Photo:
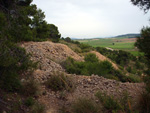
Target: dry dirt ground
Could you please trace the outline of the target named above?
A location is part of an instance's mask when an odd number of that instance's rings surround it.
[[[39,96],[38,100],[44,104],[46,105],[46,107],[47,113],[58,113],[60,109],[64,106],[70,106],[72,102],[74,102],[77,98],[82,97],[86,97],[91,98],[97,101],[94,95],[98,91],[106,92],[108,95],[112,95],[118,98],[122,96],[125,91],[127,91],[128,92],[130,97],[136,102],[136,100],[141,92],[142,92],[144,85],[143,83],[123,83],[113,80],[103,78],[96,75],[88,76],[78,75],[72,74],[68,74],[72,79],[74,83],[76,88],[72,92],[68,93],[67,91],[55,92],[49,89],[48,90],[44,84],[41,89],[44,93]],[[54,74],[52,73],[59,71],[63,72],[67,74],[64,69],[63,69],[59,63],[63,61],[68,57],[71,57],[79,61],[83,61],[83,57],[78,55],[65,45],[61,44],[51,43],[53,42],[30,42],[21,44],[21,46],[25,48],[27,52],[32,54],[32,60],[38,62],[39,62],[39,66],[37,70],[35,71],[33,75],[35,80],[36,80],[41,83],[43,83],[49,78]],[[109,60],[117,70],[118,66],[104,56],[96,52],[91,53],[95,53],[100,60]]]

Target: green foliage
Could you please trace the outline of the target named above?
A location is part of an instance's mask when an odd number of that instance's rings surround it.
[[[72,42],[72,41],[70,37],[66,37],[64,40],[67,42],[70,42],[68,43]]]
[[[23,82],[22,89],[21,87],[21,92],[23,95],[30,96],[38,96],[40,92],[40,88],[39,90],[40,86],[39,88],[39,83],[38,83],[34,80],[33,79],[29,79],[28,81]]]
[[[36,102],[32,107],[30,111],[30,113],[45,113],[45,106],[42,104],[38,102]]]
[[[112,64],[108,61],[102,61],[100,62],[97,57],[93,54],[92,55],[91,53],[86,56],[85,57],[85,62],[82,62],[76,61],[73,59],[69,57],[66,61],[62,63],[62,65],[66,70],[68,73],[80,75],[85,75],[89,76],[93,74],[105,77],[106,78],[112,79],[119,80],[123,82],[134,82],[139,80],[137,78],[137,80],[132,77],[130,77],[130,78],[122,74],[124,73],[120,72],[122,71],[116,70],[112,67]]]
[[[19,74],[22,73],[22,74],[26,72],[28,69],[31,70],[33,69],[34,63],[33,64],[31,60],[30,62],[30,58],[29,55],[26,54],[25,50],[19,47],[18,47],[14,44],[9,41],[6,41],[1,39],[0,42],[0,56],[1,54],[0,61],[0,87],[8,91],[15,91],[20,89],[21,88],[21,84],[19,78]]]
[[[5,31],[4,36],[8,39],[14,42],[27,41],[38,41],[44,39],[50,38],[58,42],[60,37],[60,35],[58,29],[55,25],[51,24],[49,24],[44,20],[45,16],[41,9],[37,9],[36,5],[32,4],[29,4],[33,1],[29,0],[25,0],[27,1],[22,1],[16,2],[12,1],[9,5],[11,6],[12,5],[14,7],[10,7],[11,13],[5,13],[9,10],[5,11],[5,3],[6,2],[2,2],[2,10],[0,13],[0,19],[4,20],[3,23],[0,23],[0,30],[2,26],[2,29]]]
[[[25,103],[26,107],[30,107],[31,109],[27,112],[34,113],[41,113],[44,111],[44,107],[38,103],[34,103],[34,99],[27,96],[36,96],[39,92],[39,88],[37,83],[33,80],[28,79],[27,75],[31,75],[33,70],[36,66],[36,63],[34,63],[30,60],[30,56],[26,53],[25,49],[22,48],[18,46],[20,42],[25,41],[40,41],[44,40],[49,37],[55,39],[55,38],[60,38],[60,35],[57,37],[53,35],[50,37],[51,31],[56,31],[53,34],[58,35],[59,33],[57,27],[53,25],[55,27],[53,27],[44,20],[45,16],[41,9],[37,9],[36,5],[32,4],[31,5],[32,0],[1,0],[0,3],[0,21],[0,34],[0,89],[4,92],[18,92],[14,95],[20,95],[26,97]],[[12,110],[9,111],[13,113],[18,113],[22,112],[22,104],[23,106],[22,98],[18,99],[20,100],[15,99],[14,105],[12,106]],[[24,79],[22,78],[26,78],[26,80]]]
[[[98,98],[99,101],[102,105],[104,109],[104,111],[110,112],[113,113],[138,113],[136,109],[133,109],[131,103],[132,105],[132,102],[129,97],[127,92],[123,92],[123,94],[121,98],[119,99],[114,98],[113,96],[109,96],[105,93],[103,93],[99,91],[94,95]]]
[[[135,65],[137,69],[143,69],[144,68],[144,64],[143,66],[139,61],[136,61]]]
[[[90,54],[85,57],[85,62],[80,62],[73,60],[75,59],[69,58],[67,59],[64,64],[65,64],[64,67],[66,68],[67,72],[72,73],[74,73],[80,75],[88,75],[88,76],[92,74],[98,74],[100,76],[105,76],[107,74],[111,73],[112,69],[113,71],[112,64],[107,61],[99,62],[97,58],[94,54]],[[92,62],[93,61],[95,62]]]
[[[129,66],[128,68],[127,66],[127,70],[129,73],[136,74],[136,69],[134,68]]]
[[[16,101],[11,101],[14,103],[11,104],[10,111],[7,109],[6,111],[10,113],[19,113],[23,112],[24,113],[24,112],[33,113],[45,113],[45,108],[44,104],[42,104],[36,100],[32,97],[29,97],[25,98],[24,96],[25,100],[23,100],[23,98],[17,95],[17,98],[16,95],[14,100]]]
[[[72,105],[72,109],[73,113],[99,113],[99,110],[97,106],[92,100],[84,98],[79,98],[79,99],[75,101],[76,102]]]
[[[50,40],[51,38],[53,42],[58,42],[61,36],[61,35],[58,30],[58,29],[55,25],[51,24],[49,24],[49,28],[50,32],[49,30],[50,34],[49,33]]]
[[[144,27],[141,31],[141,37],[138,37],[137,39],[137,43],[136,41],[135,45],[140,51],[144,52],[145,56],[149,59],[150,57],[150,45],[149,47],[150,41],[150,28],[148,27]]]
[[[15,97],[15,101],[13,103],[9,112],[12,113],[19,113],[23,104],[23,103],[19,97]]]
[[[91,54],[86,55],[84,59],[86,63],[87,62],[92,62],[90,63],[94,62],[92,63],[96,62],[100,62],[99,61],[95,54],[89,53]]]
[[[88,52],[92,50],[93,50],[92,46],[91,46],[87,44],[80,43],[79,46],[81,48],[82,52]]]
[[[111,112],[116,111],[114,112],[121,110],[122,108],[122,107],[118,101],[113,98],[115,97],[109,96],[108,96],[104,93],[103,95],[101,92],[97,92],[96,95],[96,96],[103,105],[105,109],[106,109]]]
[[[146,12],[150,9],[150,1],[148,0],[132,0],[130,1],[134,4],[132,5],[136,5],[142,9]]]
[[[130,53],[125,51],[120,50],[118,51],[113,50],[115,51],[113,51],[105,49],[107,48],[97,47],[96,49],[97,51],[111,59],[112,61],[116,61],[115,62],[125,68],[120,69],[123,71],[126,70],[130,73],[132,74],[136,74],[140,71],[141,73],[145,73],[144,72],[146,68],[146,65],[145,65],[147,61],[144,56],[141,56],[137,57],[137,58]]]
[[[144,81],[146,85],[145,87],[146,91],[144,92],[143,93],[140,97],[139,101],[139,105],[140,111],[142,113],[149,113],[150,111],[149,107],[150,105],[150,100],[149,102],[150,98],[150,46],[149,48],[150,42],[150,28],[148,27],[144,27],[141,31],[141,37],[139,37],[137,38],[137,42],[135,44],[140,51],[144,52],[144,54],[148,61],[146,64],[147,64],[148,68],[146,71],[147,76],[144,77]],[[145,4],[149,7],[147,7],[148,10],[150,5]]]
[[[4,26],[6,25],[6,18],[4,13],[0,11],[0,20],[4,20],[2,21],[0,21],[0,31],[4,30]]]
[[[105,48],[97,47],[96,50],[102,54],[106,56],[117,63],[118,64],[122,66],[124,66],[128,65],[130,60],[135,61],[138,59],[130,53],[125,51],[120,50],[118,51],[117,51],[113,50],[115,51],[108,50]]]
[[[142,81],[140,77],[136,75],[131,74],[125,78],[128,80],[126,81],[136,83],[142,82]]]
[[[29,107],[34,105],[35,103],[34,99],[32,97],[28,97],[25,101],[24,104]]]
[[[21,84],[19,79],[17,78],[19,78],[18,75],[19,74],[8,72],[5,73],[4,72],[2,76],[1,74],[0,80],[1,78],[0,83],[0,88],[4,90],[12,92],[17,91],[19,91],[21,88]]]
[[[95,95],[98,100],[95,104],[95,101],[94,100],[85,98],[80,98],[75,101],[72,105],[71,107],[72,109],[71,108],[71,113],[138,113],[137,109],[133,108],[132,107],[132,103],[129,97],[127,92],[123,92],[123,93],[122,97],[118,99],[113,97],[114,96],[109,96],[105,93],[103,93],[99,91],[95,94]],[[63,110],[66,111],[67,111],[67,109]]]
[[[72,91],[74,87],[73,81],[72,81],[71,77],[68,76],[63,73],[58,73],[60,72],[56,73],[52,76],[51,75],[51,79],[50,77],[46,82],[46,86],[51,89],[55,91],[59,91],[63,90]]]
[[[19,47],[15,44],[16,42],[27,41],[40,41],[49,37],[54,39],[56,38],[60,38],[60,34],[59,37],[54,36],[59,34],[59,33],[56,26],[48,24],[46,24],[48,23],[44,20],[45,16],[41,9],[37,9],[36,5],[32,4],[29,4],[33,1],[32,0],[18,1],[13,0],[13,1],[9,0],[5,0],[7,1],[0,2],[1,7],[0,8],[0,20],[4,20],[0,22],[0,87],[8,91],[18,91],[22,86],[20,80],[20,75],[22,75],[27,74],[29,70],[30,72],[35,66],[35,64],[31,61],[29,56],[25,51],[25,50]],[[56,34],[50,36],[50,34]],[[7,12],[10,11],[12,12]]]

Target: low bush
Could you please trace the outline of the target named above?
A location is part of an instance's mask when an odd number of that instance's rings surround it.
[[[32,107],[30,111],[30,113],[45,113],[45,106],[42,104],[38,102],[36,102]]]
[[[35,99],[34,101],[33,97],[29,97],[25,100],[24,104],[28,107],[33,106],[35,103]]]
[[[80,43],[79,46],[81,48],[82,52],[88,52],[94,49],[93,48],[93,47],[87,44]]]
[[[84,98],[79,98],[79,99],[74,102],[76,103],[73,103],[72,108],[73,113],[99,113],[100,111],[97,105],[96,106],[96,102],[95,104],[92,100]]]
[[[16,97],[15,100],[11,106],[10,110],[8,110],[9,112],[7,113],[20,113],[23,103],[21,100],[21,98]]]
[[[144,64],[143,66],[139,61],[136,61],[135,65],[137,69],[143,69],[144,68]],[[144,63],[144,62],[143,61],[143,63]]]
[[[119,50],[120,51],[115,50],[113,51],[105,49],[107,48],[100,47],[96,47],[96,50],[102,54],[106,56],[117,63],[118,64],[124,66],[128,65],[130,60],[135,61],[138,59],[130,53],[125,51]]]
[[[40,92],[40,87],[39,83],[32,79],[28,79],[30,80],[24,82],[22,87],[21,92],[23,95],[30,96],[38,96]]]
[[[127,67],[127,70],[129,73],[136,74],[137,70],[133,67],[129,67],[131,66]]]
[[[103,105],[104,111],[106,111],[112,113],[137,113],[139,112],[135,109],[132,109],[131,103],[132,104],[131,100],[130,100],[127,92],[124,92],[122,96],[123,97],[119,99],[121,100],[116,99],[112,96],[109,96],[105,93],[101,93],[103,92],[98,91],[95,95],[99,100],[102,105]]]
[[[50,76],[52,77],[48,79],[45,84],[46,84],[47,87],[55,91],[59,91],[63,90],[72,91],[74,88],[73,79],[72,81],[71,77],[68,76],[63,73],[58,72],[56,73],[52,76]]]
[[[119,100],[115,100],[112,96],[108,96],[104,93],[98,92],[97,91],[96,96],[102,104],[106,110],[110,111],[111,112],[115,112],[121,110],[122,108],[121,104],[117,101]]]
[[[105,76],[107,74],[111,74],[113,69],[112,64],[110,62],[106,61],[99,62],[99,61],[95,54],[87,54],[89,55],[85,56],[85,62],[80,62],[76,61],[73,59],[72,58],[68,58],[63,64],[64,67],[67,71],[69,73],[82,75],[86,75],[90,76],[92,74],[96,74],[100,76]]]
[[[100,62],[96,56],[95,54],[91,54],[91,53],[86,56],[85,57],[85,62],[82,62],[76,61],[73,59],[69,57],[66,61],[62,63],[62,65],[66,70],[68,73],[80,75],[85,75],[89,76],[93,74],[105,77],[106,78],[118,80],[123,81],[121,82],[132,82],[133,79],[130,80],[132,81],[129,81],[125,75],[120,71],[119,70],[115,70],[112,65],[109,61],[102,61]],[[135,82],[134,80],[133,82]]]
[[[86,63],[87,62],[93,62],[91,63],[99,62],[99,61],[96,55],[92,53],[90,53],[86,55],[84,59]]]
[[[126,77],[127,81],[130,82],[137,83],[141,82],[141,78],[139,76],[130,74],[130,75]]]

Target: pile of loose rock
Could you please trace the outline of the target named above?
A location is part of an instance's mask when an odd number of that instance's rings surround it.
[[[69,57],[71,57],[78,61],[83,61],[83,58],[81,57],[65,45],[63,44],[54,43],[47,41],[45,42],[29,42],[21,44],[21,47],[24,47],[26,49],[27,53],[30,53],[31,55],[31,60],[35,61],[33,62],[38,62],[38,71],[37,69],[34,73],[34,78],[36,79],[40,82],[44,82],[45,81],[50,77],[53,72],[60,71],[64,72],[65,71],[60,64],[61,62],[66,60]]]
[[[105,92],[109,95],[112,95],[118,98],[126,91],[128,92],[130,97],[136,100],[140,93],[138,92],[142,92],[144,88],[143,89],[144,85],[143,83],[123,83],[113,80],[112,80],[97,76],[98,75],[87,76],[75,75],[71,74],[67,76],[71,76],[74,82],[76,87],[74,91],[72,93],[66,92],[55,92],[49,89],[47,89],[43,84],[42,89],[46,92],[45,94],[40,96],[39,101],[43,102],[46,106],[49,112],[53,113],[58,111],[58,109],[64,105],[69,105],[75,100],[80,97],[96,98],[94,96],[97,91]],[[39,66],[37,70],[34,71],[34,78],[40,82],[42,83],[44,82],[53,75],[53,72],[62,71],[60,72],[65,72],[65,71],[60,64],[60,62],[65,61],[67,57],[71,57],[78,61],[83,61],[83,57],[81,57],[70,49],[70,48],[65,45],[61,44],[51,43],[53,42],[29,42],[21,44],[21,46],[25,48],[27,52],[31,54],[31,59],[36,62],[38,62]],[[65,98],[66,99],[61,99],[62,94],[63,96],[64,94]]]

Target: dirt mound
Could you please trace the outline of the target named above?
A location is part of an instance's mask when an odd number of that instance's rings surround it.
[[[39,55],[41,56],[42,53],[46,59],[48,56],[48,58],[57,62],[60,62],[66,60],[67,57],[71,57],[78,61],[82,61],[84,59],[70,49],[69,47],[63,44],[57,43],[53,43],[49,41],[45,41],[47,42],[28,42],[21,45],[23,47],[28,51],[26,52],[32,53],[33,56],[38,56],[36,55],[40,56]]]
[[[96,54],[96,56],[97,56],[99,60],[104,61],[106,60],[110,62],[111,64],[112,62],[112,65],[115,69],[119,69],[117,65],[118,64],[113,63],[110,59],[104,56],[98,52],[94,51],[90,52]]]
[[[94,95],[98,91],[107,92],[107,94],[115,96],[117,98],[121,97],[124,91],[128,92],[130,97],[134,99],[136,103],[137,98],[140,93],[138,92],[142,92],[144,85],[143,83],[122,83],[114,80],[110,80],[96,75],[88,76],[83,76],[72,74],[71,74],[67,76],[71,76],[76,87],[74,91],[70,93],[66,91],[60,92],[59,91],[55,92],[50,89],[47,89],[45,85],[43,84],[41,89],[44,93],[37,99],[41,102],[46,105],[47,113],[58,113],[61,107],[64,106],[70,107],[71,103],[75,101],[77,98],[82,97],[86,97],[91,98],[96,101],[97,101]],[[30,42],[21,44],[21,46],[25,48],[27,52],[32,54],[31,59],[34,61],[39,62],[39,66],[37,70],[35,72],[34,70],[34,75],[33,75],[35,79],[42,83],[52,76],[54,71],[58,71],[65,72],[65,71],[61,66],[59,63],[65,60],[69,56],[73,58],[78,61],[83,61],[83,57],[81,57],[65,45],[61,44],[51,43],[53,42]],[[113,65],[115,69],[118,69],[117,65],[115,64],[109,59],[97,52],[93,51],[92,51],[99,59],[103,61],[106,60],[110,61]]]
[[[37,70],[35,71],[34,72],[34,78],[38,80],[39,82],[43,82],[45,81],[50,77],[53,72],[60,71],[65,71],[61,66],[59,63],[65,60],[67,59],[65,58],[71,57],[78,61],[82,61],[84,59],[70,49],[69,47],[63,44],[48,42],[50,41],[45,41],[47,42],[29,42],[21,44],[21,47],[25,48],[27,52],[31,54],[31,60],[38,62],[39,66]]]

